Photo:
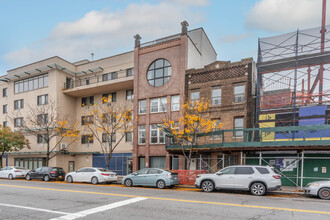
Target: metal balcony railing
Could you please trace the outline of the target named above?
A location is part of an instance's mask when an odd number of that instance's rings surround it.
[[[193,148],[197,149],[216,148],[227,148],[250,147],[260,147],[283,146],[281,147],[289,146],[321,146],[330,145],[330,125],[312,125],[310,126],[302,126],[280,127],[254,128],[230,130],[223,130],[207,133],[199,134],[197,144]],[[180,146],[174,143],[171,137],[167,137],[166,144],[166,149],[169,150],[188,149],[190,146]]]
[[[101,82],[111,81],[124,78],[132,77],[134,75],[127,75],[126,71],[124,72],[116,72],[99,75],[91,77],[89,77],[73,80],[68,81],[64,83],[64,90],[76,88],[77,87],[95,84]]]

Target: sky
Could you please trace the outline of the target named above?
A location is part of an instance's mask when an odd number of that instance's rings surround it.
[[[321,10],[322,0],[78,0],[58,0],[54,1],[36,0],[0,0],[0,75],[5,75],[9,70],[53,56],[59,56],[71,62],[87,59],[91,60],[91,53],[94,53],[94,60],[133,50],[134,44],[134,35],[138,34],[142,37],[141,43],[181,32],[181,23],[184,19],[189,22],[189,29],[203,27],[217,53],[217,60],[230,61],[234,62],[252,56],[256,61],[258,45],[258,38],[269,37],[297,30],[321,26]],[[330,3],[326,5],[329,12]],[[327,15],[327,25],[330,20]]]

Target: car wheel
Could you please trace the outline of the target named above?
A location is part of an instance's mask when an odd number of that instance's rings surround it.
[[[13,179],[13,175],[11,174],[9,174],[8,179],[12,180]]]
[[[74,182],[73,181],[73,180],[72,176],[68,176],[67,178],[67,182],[70,183]]]
[[[203,181],[202,186],[202,190],[205,192],[212,192],[214,189],[214,183],[211,181],[209,180],[205,180],[207,181]]]
[[[330,198],[330,188],[321,188],[318,193],[319,198],[329,200]]]
[[[43,179],[43,180],[47,182],[48,180],[49,182],[50,178],[48,175],[45,175]]]
[[[156,184],[156,186],[160,189],[164,189],[165,187],[166,186],[164,181],[162,180],[158,180]]]
[[[131,187],[133,184],[131,179],[126,179],[125,182],[124,182],[126,187]]]
[[[253,183],[250,188],[250,191],[252,195],[261,196],[265,194],[266,192],[266,187],[263,183],[257,182],[258,183]]]
[[[97,177],[92,177],[91,182],[93,184],[98,184],[98,180]]]
[[[26,180],[30,181],[31,179],[31,178],[30,174],[27,174],[26,176]]]

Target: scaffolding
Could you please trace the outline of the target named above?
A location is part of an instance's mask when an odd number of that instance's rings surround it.
[[[322,27],[296,31],[277,36],[265,38],[260,38],[258,42],[258,60],[257,91],[256,122],[255,126],[259,128],[259,116],[263,114],[276,113],[289,113],[293,116],[282,126],[297,125],[297,115],[299,108],[307,106],[327,106],[330,102],[330,30],[330,26],[322,26]],[[326,118],[326,125],[329,118]]]

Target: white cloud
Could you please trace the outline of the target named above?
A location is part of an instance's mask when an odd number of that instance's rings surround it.
[[[71,22],[64,22],[60,23],[52,30],[47,38],[37,41],[32,45],[27,46],[20,50],[14,51],[4,56],[6,61],[14,66],[22,65],[56,55],[64,58],[70,61],[75,61],[91,57],[90,53],[94,53],[96,59],[112,55],[119,52],[123,52],[133,50],[134,44],[134,40],[133,35],[140,34],[142,38],[142,42],[155,39],[180,32],[181,30],[180,22],[186,20],[192,24],[198,22],[204,16],[195,13],[190,13],[189,8],[172,4],[163,2],[154,5],[144,4],[140,5],[134,4],[130,4],[123,10],[112,11],[108,10],[96,11],[92,11],[86,14],[81,19]]]
[[[226,43],[235,43],[242,40],[246,39],[252,36],[252,35],[248,33],[244,33],[242,34],[236,34],[238,35],[233,34],[227,35],[221,38],[220,39],[221,42]]]
[[[174,3],[190,6],[206,6],[210,4],[210,1],[208,0],[168,0]],[[162,0],[165,1],[167,0]]]
[[[322,0],[262,0],[257,2],[249,12],[247,16],[246,23],[248,27],[256,28],[264,30],[277,32],[278,31],[290,31],[299,28],[303,29],[312,27],[321,26],[322,6]],[[327,8],[330,9],[329,3]]]

